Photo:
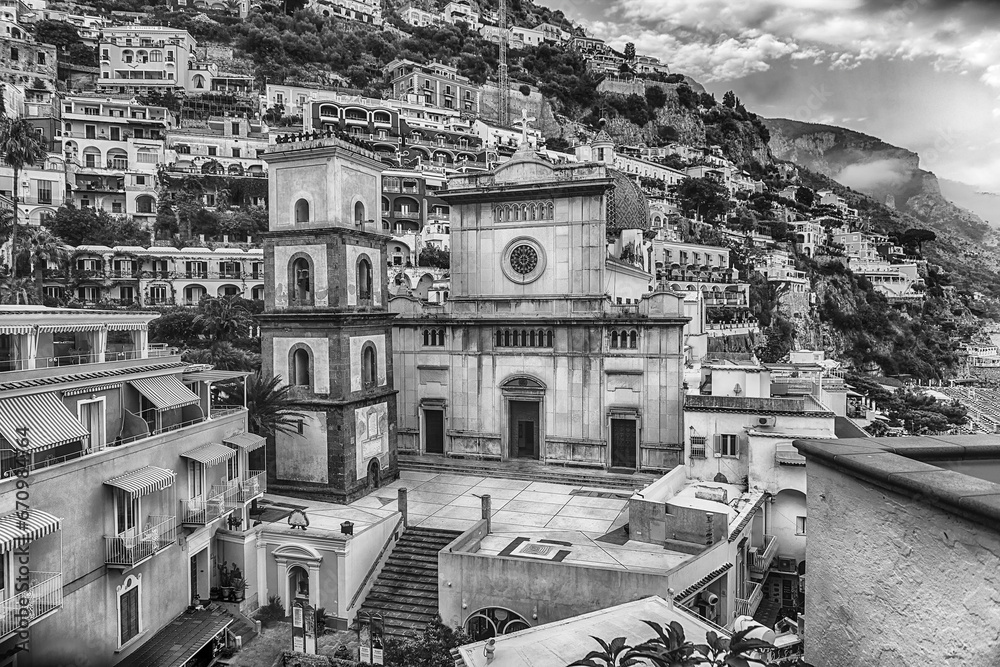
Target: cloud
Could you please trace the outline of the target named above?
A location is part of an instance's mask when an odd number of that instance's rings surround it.
[[[857,164],[848,166],[835,176],[835,180],[849,187],[865,192],[890,189],[903,185],[911,179],[912,173],[911,167],[901,160],[886,159],[863,164]]]

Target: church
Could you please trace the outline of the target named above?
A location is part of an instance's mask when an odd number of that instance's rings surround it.
[[[404,293],[389,297],[397,410],[397,441],[400,453],[498,460],[528,459],[550,464],[651,472],[667,471],[683,462],[684,346],[682,332],[685,322],[683,297],[658,286],[651,289],[650,218],[647,200],[637,185],[612,167],[612,140],[602,131],[591,145],[593,161],[562,164],[547,162],[524,142],[511,159],[491,171],[452,175],[440,195],[451,207],[451,282],[449,299],[443,304],[428,303]]]

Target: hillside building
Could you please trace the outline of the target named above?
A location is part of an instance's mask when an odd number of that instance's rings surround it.
[[[380,0],[310,0],[307,6],[317,13],[327,17],[331,16],[376,26],[381,26],[383,22]]]
[[[439,24],[445,22],[440,12],[431,12],[412,6],[406,6],[400,10],[400,18],[405,22],[413,26],[422,27]]]
[[[19,23],[17,12],[11,7],[2,7],[0,11],[0,34],[4,35],[0,43],[0,82],[34,89],[55,90],[57,61],[56,46],[40,43]]]
[[[480,110],[480,88],[465,77],[458,74],[456,68],[440,63],[422,64],[407,60],[396,60],[386,66],[387,75],[393,87],[393,96],[397,98],[408,95],[415,95],[427,104],[443,108],[478,114]]]

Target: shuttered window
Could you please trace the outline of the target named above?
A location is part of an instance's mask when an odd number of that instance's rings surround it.
[[[120,597],[120,622],[121,644],[123,645],[139,634],[139,588],[137,586],[123,593]]]

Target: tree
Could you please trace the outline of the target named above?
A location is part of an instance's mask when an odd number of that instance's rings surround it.
[[[68,245],[75,246],[86,244],[113,246],[120,245],[149,245],[150,236],[141,223],[125,216],[115,216],[101,209],[84,208],[79,210],[72,204],[64,204],[45,224],[54,234],[64,240]]]
[[[654,85],[646,88],[645,94],[646,100],[652,110],[658,109],[665,106],[667,98],[666,94],[662,87]]]
[[[700,95],[696,92],[688,85],[685,83],[679,84],[676,90],[681,107],[693,110],[698,108],[700,100]]]
[[[13,216],[10,240],[9,262],[12,275],[16,279],[16,268],[13,255],[14,250],[17,246],[16,240],[18,224],[20,181],[20,173],[25,166],[30,166],[45,159],[46,153],[39,132],[24,118],[3,118],[0,122],[0,152],[6,165],[13,169]]]
[[[182,356],[182,360],[194,364],[208,364],[219,370],[252,371],[260,369],[260,355],[238,348],[228,341],[216,341],[207,348],[186,350]]]
[[[26,257],[29,265],[29,270],[33,277],[35,289],[35,297],[38,303],[43,302],[44,290],[44,283],[43,272],[49,262],[64,260],[68,255],[68,249],[64,241],[46,228],[35,228],[22,240],[19,253]]]
[[[421,634],[404,639],[386,638],[384,649],[385,664],[397,667],[454,667],[454,659],[451,655],[452,650],[473,640],[463,630],[450,628],[442,622],[440,616],[436,616],[434,620],[428,624]]]
[[[807,207],[812,207],[815,201],[815,194],[813,190],[803,186],[801,186],[796,189],[794,197],[796,202]]]
[[[665,626],[652,621],[642,621],[656,632],[656,636],[634,646],[629,645],[626,637],[618,637],[609,642],[594,636],[602,650],[591,651],[586,657],[573,663],[568,667],[622,667],[641,664],[656,667],[749,667],[753,665],[772,667],[773,663],[759,656],[775,646],[768,642],[747,637],[751,629],[735,633],[731,638],[720,638],[716,632],[710,630],[706,634],[706,643],[696,645],[686,639],[683,627],[676,620]],[[799,661],[799,667],[809,667],[806,663]]]
[[[427,245],[420,252],[418,259],[418,266],[446,269],[450,268],[450,253],[446,250],[439,248],[435,246]]]
[[[289,395],[290,387],[282,384],[281,376],[264,376],[259,370],[246,378],[246,390],[249,428],[252,433],[265,437],[273,436],[278,433],[297,434],[297,425],[305,417],[293,409]]]
[[[915,245],[919,254],[922,254],[922,247],[925,242],[933,242],[937,238],[935,232],[927,229],[913,228],[907,230],[901,235],[900,240],[903,245],[911,247]]]
[[[706,220],[722,219],[728,211],[730,206],[729,192],[726,187],[714,179],[688,177],[672,188],[674,192],[679,198],[683,212],[688,217],[699,217]]]
[[[625,45],[624,52],[624,57],[627,62],[634,62],[636,57],[636,51],[634,43],[629,42]]]
[[[149,325],[149,338],[151,342],[162,343],[177,346],[184,346],[189,345],[198,340],[203,331],[200,323],[196,323],[197,311],[189,307],[176,307],[169,310],[163,311],[159,317],[151,321]]]
[[[735,109],[736,105],[736,97],[733,91],[729,90],[724,94],[722,104],[722,105],[731,109]]]
[[[50,44],[54,46],[61,52],[76,44],[82,43],[79,33],[73,25],[68,22],[45,19],[35,23],[35,37],[37,41],[46,44]]]
[[[253,323],[253,318],[249,309],[240,297],[224,296],[216,298],[205,298],[198,304],[198,313],[192,322],[201,327],[212,340],[218,342],[228,342],[235,338],[244,338]]]
[[[713,94],[707,92],[703,92],[700,97],[700,105],[706,109],[710,109],[717,106],[717,102]]]
[[[0,303],[7,304],[22,304],[27,305],[35,302],[36,293],[33,287],[33,281],[29,278],[16,278],[12,276],[8,276],[0,280]]]

